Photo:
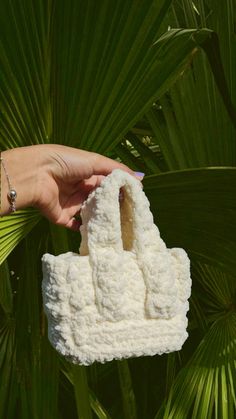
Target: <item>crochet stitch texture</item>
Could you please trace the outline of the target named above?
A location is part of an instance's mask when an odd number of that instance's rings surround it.
[[[179,248],[168,249],[161,237],[149,208],[149,202],[142,189],[140,182],[124,171],[114,170],[95,191],[90,194],[81,211],[82,220],[80,254],[70,252],[56,256],[45,254],[42,259],[43,273],[42,285],[44,306],[48,319],[48,331],[49,339],[56,350],[73,362],[88,365],[95,361],[104,362],[114,359],[160,354],[180,350],[188,335],[186,331],[187,323],[188,300],[191,290],[190,265],[189,259],[185,251]],[[119,189],[122,188],[123,199],[119,200]]]

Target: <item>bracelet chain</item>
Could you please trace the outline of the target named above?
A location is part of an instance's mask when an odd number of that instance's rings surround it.
[[[10,203],[10,210],[11,212],[15,212],[16,210],[16,203],[17,193],[15,189],[13,188],[8,174],[6,168],[4,161],[2,157],[0,157],[0,161],[2,165],[3,169],[5,173],[8,185],[9,191],[7,195],[9,203]]]

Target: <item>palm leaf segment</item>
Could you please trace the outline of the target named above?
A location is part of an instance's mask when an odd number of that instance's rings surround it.
[[[0,146],[6,148],[45,142],[57,142],[103,152],[113,152],[114,148],[146,111],[154,132],[158,130],[164,140],[160,143],[166,165],[173,169],[182,169],[188,167],[198,167],[206,162],[204,147],[199,148],[198,164],[183,166],[176,142],[178,138],[173,122],[170,143],[165,139],[166,127],[158,123],[148,111],[153,102],[157,100],[192,62],[198,44],[204,45],[209,52],[209,39],[215,40],[211,30],[172,30],[159,37],[166,30],[167,24],[162,22],[172,1],[145,1],[134,5],[130,2],[116,2],[115,9],[112,2],[104,2],[100,8],[89,2],[33,2],[29,0],[10,2],[3,0],[0,7],[0,60],[2,75],[0,83],[0,106],[2,121],[0,129]],[[21,269],[21,278],[28,279],[20,282],[18,303],[12,305],[7,264],[2,266],[1,276],[5,278],[1,293],[1,305],[4,313],[1,325],[1,371],[4,377],[5,386],[1,388],[2,412],[9,417],[14,417],[17,404],[21,400],[22,417],[31,417],[36,410],[43,417],[53,417],[57,415],[58,383],[58,361],[53,355],[44,338],[45,328],[41,323],[39,313],[40,303],[28,305],[22,310],[25,294],[37,295],[38,270],[32,263],[30,269]],[[224,183],[217,169],[199,178],[211,185],[212,201],[208,200],[203,187],[197,188],[192,196],[193,200],[184,200],[196,185],[195,171],[156,177],[146,181],[147,192],[149,187],[153,209],[162,232],[170,243],[185,246],[197,260],[201,260],[203,271],[217,260],[220,268],[231,274],[235,266],[232,257],[235,206],[227,202],[232,190],[225,193],[226,207],[219,199]],[[204,328],[207,332],[205,339],[190,360],[190,369],[194,378],[190,394],[180,400],[177,396],[178,384],[183,395],[189,378],[184,368],[174,383],[168,402],[164,405],[165,417],[179,415],[182,407],[186,413],[193,410],[195,417],[202,412],[209,414],[213,411],[225,418],[232,417],[235,401],[233,369],[233,336],[235,329],[232,303],[223,315],[209,325],[207,312]],[[20,240],[39,220],[39,215],[30,210],[17,216],[0,220],[2,262]],[[207,212],[206,205],[212,202],[222,205],[223,212],[218,211],[214,213],[222,228],[217,237],[213,233],[215,224],[205,220],[205,224],[201,222]],[[181,197],[180,205],[171,210],[168,200],[172,181]],[[23,328],[30,317],[30,330],[34,329],[34,335],[21,335],[15,332],[14,322],[8,320],[17,317],[17,326]],[[204,355],[210,356],[210,342],[214,342],[213,361],[209,363],[209,370],[205,375]],[[220,87],[228,112],[232,119],[233,113],[225,86]],[[134,399],[125,396],[124,406],[127,412],[135,412]],[[223,220],[226,215],[232,216],[231,229],[223,236]],[[30,256],[36,241],[25,241],[24,255]],[[233,169],[226,174],[233,189],[235,178]],[[153,158],[150,173],[156,173],[160,165]],[[201,207],[194,220],[195,230],[189,221],[198,207],[198,201]],[[177,212],[178,219],[170,233],[169,223]],[[85,383],[78,385],[77,394],[87,392]],[[197,385],[207,390],[201,398],[196,392]],[[29,385],[29,376],[33,392],[29,401],[26,391]],[[227,405],[224,398],[220,399],[221,389],[228,395],[230,401]],[[50,393],[46,398],[43,389],[50,380]],[[148,165],[148,150],[139,147],[140,156],[144,153]],[[213,247],[215,239],[224,241],[224,246]],[[29,354],[29,364],[23,361],[24,351]],[[6,358],[12,364],[11,371],[5,367]],[[177,159],[178,167],[171,161],[171,153]],[[184,219],[182,212],[188,204],[189,208]],[[210,239],[204,248],[204,234]],[[20,381],[20,388],[14,385],[17,376]],[[211,156],[212,146],[208,144],[207,153]],[[170,112],[164,114],[173,116],[172,99]],[[189,147],[183,157],[188,161]],[[50,362],[43,368],[45,356]],[[128,140],[139,146],[136,141],[129,136]],[[87,412],[87,406],[83,406],[81,414]],[[35,255],[41,254],[42,250],[35,249]],[[185,186],[184,173],[189,179]],[[74,386],[78,375],[73,374]],[[181,237],[177,227],[180,220]],[[162,98],[161,106],[165,110],[165,103]],[[223,330],[223,317],[227,326]],[[8,404],[8,394],[12,396]]]

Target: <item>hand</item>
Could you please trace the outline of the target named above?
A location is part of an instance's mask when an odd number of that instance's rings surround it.
[[[61,225],[77,231],[79,227],[79,223],[74,216],[79,213],[82,204],[92,190],[100,185],[103,178],[117,168],[124,170],[135,176],[133,171],[126,166],[118,162],[95,153],[90,152],[60,145],[46,144],[13,149],[2,153],[2,157],[6,163],[8,173],[12,184],[18,193],[16,204],[17,209],[29,206],[37,207],[51,222]],[[4,195],[2,213],[8,213],[9,204],[6,199],[8,186],[5,178],[2,187],[2,191]]]
[[[68,147],[56,145],[50,145],[43,150],[47,152],[50,163],[40,180],[40,192],[37,202],[37,206],[45,216],[53,222],[57,224],[63,225],[74,230],[78,230],[79,222],[74,218],[79,212],[82,204],[92,190],[99,186],[103,178],[108,174],[112,172],[115,168],[119,168],[128,172],[134,174],[128,167],[115,161],[98,154]]]

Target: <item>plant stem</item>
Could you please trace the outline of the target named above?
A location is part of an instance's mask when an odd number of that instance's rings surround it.
[[[135,397],[132,385],[132,382],[129,367],[127,359],[122,361],[117,361],[117,365],[120,383],[120,385],[122,396],[123,408],[124,418],[127,419],[135,419],[137,418],[136,407]]]
[[[74,388],[78,418],[81,419],[92,419],[92,412],[90,406],[89,396],[89,392],[87,380],[86,367],[81,366],[77,365],[73,365],[72,367],[73,379]]]

